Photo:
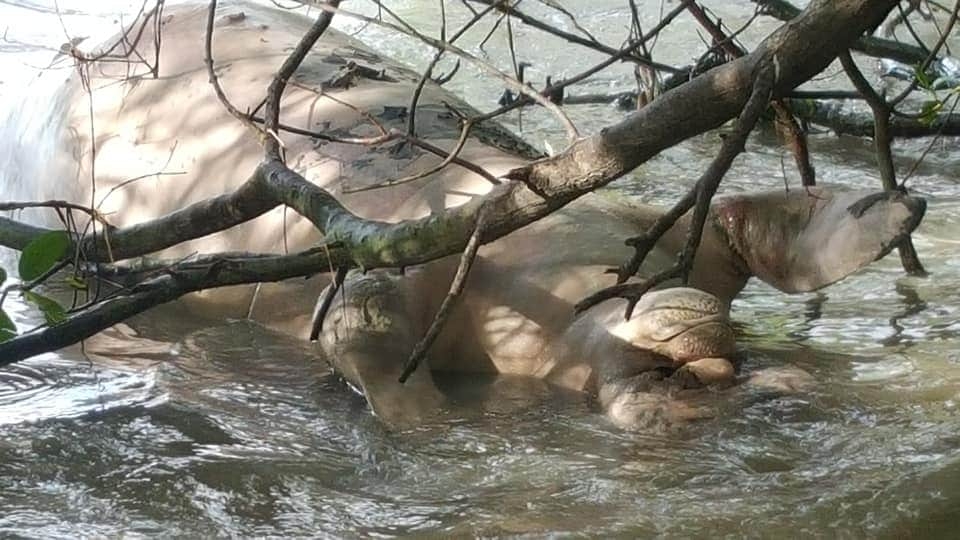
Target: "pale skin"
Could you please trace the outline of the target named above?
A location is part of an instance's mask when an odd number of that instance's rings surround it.
[[[894,193],[877,196],[867,192],[835,192],[817,187],[809,192],[769,193],[723,198],[715,203],[691,276],[691,288],[668,289],[646,295],[629,321],[623,319],[625,300],[608,300],[575,317],[572,306],[599,287],[613,283],[613,277],[603,272],[630,256],[621,239],[637,235],[660,214],[654,208],[621,203],[598,196],[585,197],[543,220],[482,248],[460,304],[430,354],[429,361],[406,386],[397,383],[403,359],[424,331],[446,291],[457,259],[442,260],[411,271],[406,277],[382,272],[354,275],[345,283],[345,300],[332,307],[322,342],[338,370],[364,392],[376,412],[391,421],[426,416],[442,399],[430,379],[429,370],[498,373],[531,376],[594,395],[613,423],[628,429],[643,429],[653,416],[676,420],[695,418],[700,412],[672,396],[674,390],[696,383],[724,384],[733,378],[734,335],[728,320],[729,304],[751,276],[760,276],[779,289],[790,292],[814,290],[838,280],[883,255],[895,241],[918,224],[925,207],[921,200]],[[685,236],[685,220],[665,235],[643,269],[647,272],[661,268],[681,249]],[[765,385],[777,388],[777,376],[765,374]],[[855,217],[856,204],[867,207]]]
[[[695,417],[698,411],[669,395],[669,389],[697,383],[724,384],[733,376],[734,337],[728,319],[729,304],[752,275],[788,292],[810,291],[833,283],[875,260],[916,227],[924,212],[923,201],[899,194],[844,193],[818,188],[726,198],[715,203],[686,289],[674,289],[643,301],[630,321],[623,320],[624,301],[605,301],[575,318],[572,305],[614,280],[605,271],[622,263],[632,252],[622,241],[642,233],[664,210],[615,200],[608,195],[586,195],[544,219],[481,248],[464,295],[424,363],[404,386],[397,382],[402,363],[425,330],[447,290],[456,265],[456,256],[410,269],[402,276],[389,270],[352,274],[328,315],[321,344],[331,365],[364,393],[375,412],[389,422],[404,423],[431,415],[444,399],[431,380],[431,370],[526,375],[592,394],[615,424],[639,430],[652,413],[679,418]],[[166,9],[160,77],[126,80],[129,66],[104,64],[91,71],[97,135],[96,199],[116,226],[139,223],[238,187],[263,155],[252,133],[225,112],[213,94],[198,46],[204,40],[203,8]],[[332,191],[358,216],[392,222],[427,215],[489,192],[490,182],[456,165],[424,179],[385,189],[348,193],[355,188],[422,171],[441,160],[433,155],[342,143],[320,143],[308,137],[283,133],[287,162],[313,182]],[[369,115],[388,128],[403,128],[405,122],[389,112],[406,107],[419,75],[380,57],[344,35],[328,30],[284,93],[283,122],[360,137],[375,133]],[[237,8],[221,9],[214,54],[224,88],[240,110],[255,108],[281,59],[311,23],[307,18],[246,4],[243,17],[229,17]],[[58,97],[52,109],[65,111],[49,128],[57,135],[55,156],[27,164],[20,177],[39,180],[12,186],[12,199],[61,198],[88,204],[92,196],[87,99],[73,80]],[[308,334],[313,303],[328,280],[320,277],[264,286],[254,300],[252,286],[205,292],[185,302],[193,308],[220,317],[250,317],[271,327],[300,336]],[[169,248],[161,255],[178,258],[194,252],[301,250],[316,245],[321,237],[308,222],[278,208],[245,225]],[[441,148],[452,148],[460,130],[446,104],[468,113],[470,108],[436,85],[427,84],[418,109],[418,134]],[[472,138],[461,155],[497,176],[525,162],[511,146],[515,140],[498,135],[499,147]],[[666,234],[641,269],[641,277],[670,265],[686,238],[686,218]],[[337,78],[349,60],[388,74],[388,80],[357,79],[351,87],[324,90],[338,102],[312,91]],[[163,170],[179,172],[125,185],[126,179]],[[153,43],[149,30],[140,43]]]

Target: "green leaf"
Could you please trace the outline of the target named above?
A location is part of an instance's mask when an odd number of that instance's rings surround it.
[[[7,274],[5,270],[1,267],[0,268],[0,285],[1,285],[5,282],[7,278]]]
[[[43,314],[46,322],[50,325],[55,325],[67,319],[66,310],[56,301],[50,298],[32,291],[28,291],[24,293],[25,299],[35,305]]]
[[[64,280],[70,287],[77,290],[84,291],[88,289],[87,283],[83,280],[75,276],[69,276]]]
[[[22,279],[28,281],[36,279],[52,268],[59,261],[64,257],[70,245],[70,239],[66,231],[51,231],[37,237],[24,248],[19,261],[19,272]]]
[[[914,68],[914,75],[920,87],[925,90],[929,90],[932,86],[932,82],[928,74],[921,67],[918,63]]]
[[[923,102],[918,120],[924,125],[929,126],[936,120],[938,115],[943,110],[943,102],[934,100],[932,100]]]
[[[0,343],[10,340],[17,335],[17,329],[15,324],[5,312],[0,308]]]

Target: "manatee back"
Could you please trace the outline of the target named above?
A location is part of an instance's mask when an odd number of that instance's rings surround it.
[[[89,66],[89,97],[78,76],[73,74],[49,105],[49,115],[34,131],[44,138],[48,159],[24,162],[15,182],[19,199],[63,199],[98,206],[114,226],[127,226],[159,217],[201,200],[231,192],[248,179],[264,155],[255,133],[228,114],[214,93],[203,59],[207,6],[172,6],[163,12],[158,77],[141,63],[105,59]],[[441,158],[409,145],[391,144],[379,146],[333,142],[282,132],[287,164],[310,181],[327,189],[361,217],[393,222],[421,216],[464,202],[491,189],[487,181],[455,164],[427,178],[384,189],[353,192],[388,180],[421,172],[439,163]],[[329,28],[292,78],[283,96],[281,123],[340,137],[363,138],[406,126],[406,110],[420,75],[366,48],[361,42]],[[216,14],[213,54],[217,73],[229,100],[241,111],[258,111],[275,72],[314,21],[289,11],[246,3],[226,3]],[[291,252],[315,246],[322,238],[317,230],[294,213],[279,207],[256,219],[231,229],[169,248],[158,255],[171,258],[218,251]],[[458,121],[445,104],[469,115],[476,112],[435,84],[427,83],[417,110],[418,134],[439,148],[453,149],[460,133]],[[261,289],[254,311],[275,322],[309,313],[314,294],[327,282],[325,277],[289,285],[267,285]],[[253,297],[252,286],[203,293],[205,309],[217,316],[246,316]],[[516,154],[472,139],[460,155],[497,175],[523,162]],[[153,25],[149,25],[137,42],[138,54],[153,63],[155,57]],[[52,213],[47,213],[46,225],[58,226]],[[301,321],[289,327],[300,333]],[[503,131],[498,137],[510,143]]]
[[[113,60],[98,62],[90,67],[94,124],[91,134],[88,97],[74,75],[54,101],[66,118],[56,130],[61,151],[35,189],[36,196],[54,196],[100,205],[114,225],[122,226],[146,221],[204,199],[232,191],[248,179],[263,156],[256,134],[227,113],[213,92],[204,62],[206,5],[171,8],[164,11],[158,75],[155,79],[144,64]],[[386,129],[404,129],[410,96],[419,76],[370,50],[345,34],[328,29],[292,79],[284,95],[280,121],[289,126],[344,137],[365,137],[379,134],[374,121]],[[330,190],[362,217],[391,221],[420,216],[466,200],[489,189],[486,181],[456,165],[442,174],[393,188],[349,194],[352,190],[422,171],[441,160],[417,148],[334,143],[282,132],[288,165],[311,181]],[[228,98],[241,111],[258,111],[274,73],[313,21],[283,10],[243,3],[222,6],[216,16],[213,53],[217,73]],[[304,220],[280,209],[242,226],[170,250],[168,255],[179,256],[198,251],[237,250],[260,252],[301,249],[316,244],[320,235]],[[466,105],[434,85],[428,84],[418,110],[418,125],[425,138],[441,148],[451,148],[459,134],[458,122],[440,101],[472,114]],[[498,172],[519,163],[515,157],[473,142],[464,156]],[[152,62],[155,56],[151,24],[138,42],[138,53]],[[362,67],[362,75],[351,75],[350,63]],[[96,140],[96,160],[92,162],[91,141]]]

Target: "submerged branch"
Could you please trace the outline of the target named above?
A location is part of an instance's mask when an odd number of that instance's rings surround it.
[[[826,127],[838,134],[862,137],[873,137],[875,130],[875,120],[872,113],[854,110],[844,107],[843,102],[826,100],[793,99],[789,100],[792,111],[800,120]],[[888,131],[892,138],[912,138],[933,136],[938,134],[952,136],[960,136],[960,115],[948,113],[941,113],[929,123],[918,119],[894,115],[890,120]]]

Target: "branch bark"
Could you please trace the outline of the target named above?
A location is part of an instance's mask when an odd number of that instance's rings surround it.
[[[855,87],[862,95],[872,110],[874,121],[874,130],[873,137],[878,167],[884,189],[890,191],[898,188],[891,146],[890,121],[892,109],[885,99],[876,92],[862,74],[848,51],[844,51],[840,54],[839,58],[847,75]],[[903,268],[909,275],[924,276],[928,274],[920,261],[909,234],[898,246],[898,251]]]
[[[790,99],[791,110],[801,120],[826,127],[838,134],[866,137],[872,137],[875,131],[875,120],[872,114],[845,108],[841,102],[833,101],[805,99]],[[956,136],[960,135],[960,115],[940,114],[932,123],[926,123],[917,119],[900,116],[895,116],[890,119],[888,130],[891,137],[898,138],[913,138],[939,135]]]
[[[923,61],[927,56],[927,52],[924,48],[904,43],[898,41],[870,36],[863,36],[852,43],[850,48],[869,56],[880,58],[889,58],[907,64],[915,64]],[[782,0],[751,0],[760,5],[772,16],[783,21],[789,21],[800,14],[801,10],[789,2]]]
[[[109,299],[74,313],[64,322],[25,333],[9,341],[0,343],[0,367],[76,343],[137,314],[190,293],[214,287],[276,281],[312,274],[320,268],[343,264],[346,252],[332,248],[319,247],[301,253],[284,256],[275,255],[257,256],[221,256],[208,259],[201,264],[187,261],[164,270],[162,275],[147,280],[128,290],[121,291]]]

